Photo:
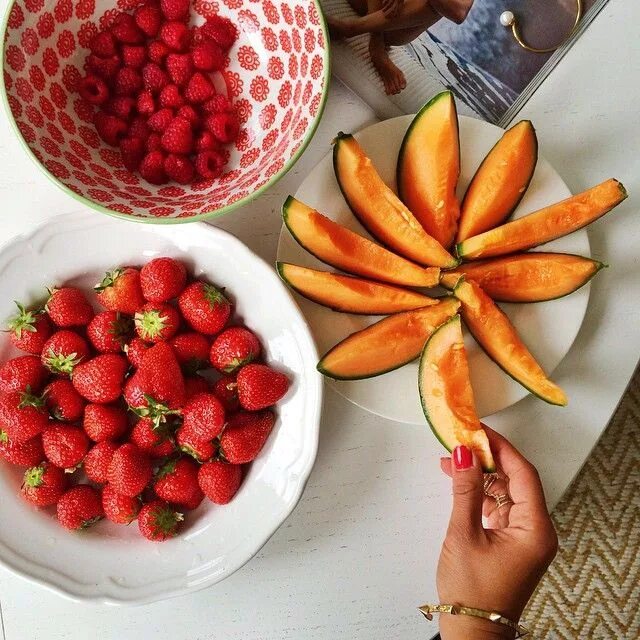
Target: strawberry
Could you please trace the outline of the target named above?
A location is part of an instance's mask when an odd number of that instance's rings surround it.
[[[237,386],[240,405],[247,410],[254,411],[266,408],[278,402],[287,392],[290,382],[286,375],[262,364],[250,364],[243,367],[237,375]]]
[[[123,45],[121,50],[123,63],[127,66],[135,68],[141,68],[146,62],[146,47],[139,45]]]
[[[30,467],[40,464],[44,459],[44,453],[42,445],[42,440],[40,436],[36,437],[21,443],[14,443],[9,440],[6,432],[0,429],[0,457],[11,464]]]
[[[219,177],[223,172],[226,161],[225,157],[219,152],[215,150],[210,150],[208,151],[202,151],[196,155],[195,165],[196,171],[203,179],[211,179]]]
[[[190,36],[188,27],[184,23],[176,21],[167,21],[161,26],[159,34],[160,39],[171,49],[175,51],[185,51],[189,43]]]
[[[214,95],[215,90],[211,82],[207,76],[200,72],[195,72],[189,80],[185,92],[185,97],[189,103],[193,104],[202,103],[206,101]]]
[[[211,347],[209,358],[213,367],[224,373],[231,373],[259,357],[261,349],[260,343],[257,337],[252,332],[245,328],[239,327],[230,327],[218,335],[215,339]]]
[[[131,267],[118,268],[106,273],[102,281],[93,288],[97,293],[97,298],[101,305],[108,310],[133,315],[144,303],[140,283],[140,271]]]
[[[30,391],[36,393],[40,392],[46,383],[49,373],[42,363],[40,358],[35,355],[27,355],[18,357],[8,360],[0,369],[0,392],[21,391]]]
[[[149,540],[159,542],[175,537],[178,533],[183,519],[183,514],[177,512],[167,504],[159,500],[144,505],[141,509],[138,515],[138,524],[141,534]]]
[[[164,169],[168,178],[180,184],[189,184],[192,182],[195,171],[194,167],[190,160],[186,157],[181,155],[169,154],[164,161]]]
[[[180,316],[177,310],[169,304],[163,303],[155,303],[149,302],[144,305],[140,311],[136,313],[134,318],[136,331],[139,337],[148,342],[154,343],[168,340],[174,336],[177,332],[180,324]]]
[[[209,340],[202,334],[195,332],[187,332],[175,336],[170,342],[178,361],[187,373],[194,373],[202,369],[206,368],[208,359],[209,349]]]
[[[68,376],[72,374],[76,366],[88,358],[90,353],[89,346],[84,338],[75,332],[68,330],[62,330],[56,332],[48,339],[43,348],[41,355],[41,360],[44,366],[52,372],[58,374]]]
[[[235,464],[243,464],[253,461],[261,451],[275,423],[275,415],[270,411],[267,410],[253,413],[245,412],[238,413],[231,417],[220,439],[220,452],[226,461]]]
[[[184,100],[177,85],[175,84],[167,84],[161,91],[158,98],[159,107],[166,108],[177,109],[184,104]]]
[[[117,492],[130,497],[136,496],[142,492],[152,478],[152,467],[149,459],[135,444],[127,443],[120,446],[114,453],[108,472],[108,481]]]
[[[237,389],[237,385],[235,376],[228,375],[224,375],[213,384],[213,392],[223,405],[227,414],[235,412],[239,409],[240,406]]]
[[[176,433],[176,442],[180,450],[194,458],[199,463],[209,460],[216,454],[216,446],[210,441],[199,441],[188,431],[181,427]]]
[[[102,57],[108,57],[117,53],[116,41],[112,33],[108,31],[103,31],[96,34],[91,40],[89,44],[90,51],[96,55]]]
[[[132,172],[137,170],[144,157],[146,148],[145,144],[145,140],[139,137],[128,137],[120,140],[119,144],[122,160],[125,167]]]
[[[204,495],[198,484],[198,466],[191,458],[180,458],[168,461],[158,470],[154,486],[154,490],[157,496],[169,503],[189,509],[196,509],[203,500]]]
[[[116,96],[108,101],[108,102],[105,106],[105,110],[111,114],[125,121],[129,120],[134,112],[136,101],[133,97],[127,96]]]
[[[201,489],[207,498],[216,504],[222,505],[230,502],[237,492],[242,481],[242,467],[239,465],[227,463],[219,461],[211,461],[202,465],[198,472],[198,482]]]
[[[89,448],[89,440],[83,430],[78,427],[61,423],[55,423],[45,430],[42,435],[43,446],[46,458],[53,464],[64,469],[72,469],[78,465],[84,458]]]
[[[122,67],[116,74],[114,82],[114,87],[116,95],[123,96],[135,96],[143,86],[143,80],[142,76],[138,70],[132,67]]]
[[[189,399],[198,393],[207,392],[209,391],[209,385],[205,379],[198,375],[188,376],[184,377],[185,389],[185,399],[188,400]]]
[[[83,463],[84,470],[89,480],[99,484],[103,484],[107,482],[109,469],[114,453],[120,447],[117,443],[106,440],[95,444],[90,448],[85,457]]]
[[[69,327],[84,326],[88,324],[93,317],[94,313],[92,308],[82,291],[74,287],[61,287],[63,288],[51,290],[50,295],[45,307],[52,322],[59,327],[65,328]]]
[[[158,150],[148,152],[143,159],[139,167],[140,175],[149,183],[157,185],[163,184],[168,180],[164,170],[164,161],[165,157],[162,151]]]
[[[195,141],[195,150],[198,154],[204,151],[216,150],[220,148],[220,144],[210,131],[204,129],[198,136]],[[224,163],[222,161],[221,167]],[[222,159],[222,156],[219,157]]]
[[[61,525],[67,529],[72,530],[79,530],[88,528],[104,517],[102,502],[101,492],[90,486],[85,484],[81,484],[71,488],[61,496],[57,504],[57,518]]]
[[[240,127],[239,121],[237,115],[227,112],[218,112],[207,117],[205,124],[207,128],[214,136],[217,140],[224,144],[230,143],[236,140]]]
[[[90,402],[104,404],[116,401],[122,393],[125,375],[128,368],[128,362],[123,356],[114,354],[103,354],[77,366],[74,371],[72,379],[73,385],[80,394]]]
[[[128,423],[126,411],[117,405],[93,404],[89,404],[85,407],[83,425],[84,430],[91,440],[98,442],[109,440],[116,440],[123,436],[127,429]]]
[[[145,40],[145,33],[138,27],[134,18],[131,14],[125,13],[121,13],[116,19],[110,30],[117,41],[126,44],[142,44]]]
[[[115,116],[102,112],[98,112],[94,118],[94,124],[99,135],[105,142],[111,146],[118,146],[120,139],[126,136],[127,130],[127,123],[123,120]]]
[[[123,348],[129,361],[134,367],[139,368],[144,354],[151,346],[145,342],[140,338],[136,336]]]
[[[13,391],[0,396],[0,423],[9,440],[14,443],[22,443],[35,437],[44,431],[49,423],[43,399],[26,392]]]
[[[128,524],[135,520],[140,510],[141,505],[140,500],[136,497],[126,496],[117,492],[111,485],[107,484],[103,489],[102,494],[102,505],[104,513],[107,519],[117,524]]]
[[[204,441],[209,441],[218,436],[223,430],[225,423],[225,414],[223,405],[212,393],[202,393],[194,396],[187,401],[183,409],[183,429],[197,440]]]
[[[217,14],[213,14],[208,17],[201,30],[205,37],[213,41],[225,51],[231,47],[237,38],[237,29],[230,20]]]
[[[193,134],[190,123],[187,120],[177,117],[172,120],[164,131],[162,135],[161,143],[164,150],[170,153],[181,154],[187,154],[191,152],[193,145]]]
[[[217,334],[225,325],[231,313],[231,304],[221,291],[212,285],[197,281],[188,286],[180,295],[178,300],[180,309],[185,319],[196,331],[208,335]]]
[[[74,388],[70,380],[63,378],[58,378],[49,383],[44,391],[45,404],[51,416],[58,421],[69,422],[74,422],[78,420],[82,417],[86,402]]]
[[[160,424],[157,428],[154,424],[153,420],[146,418],[141,418],[134,426],[131,433],[130,440],[139,447],[139,449],[152,458],[162,458],[170,455],[175,451],[175,446],[166,423]]]
[[[99,105],[103,104],[109,99],[110,93],[109,88],[102,78],[95,74],[90,74],[80,80],[78,87],[78,91],[83,99],[94,105]]]
[[[190,0],[160,0],[160,9],[167,20],[185,20],[189,14]]]
[[[146,115],[150,115],[154,113],[156,109],[153,94],[148,90],[144,90],[138,94],[137,101],[137,109],[140,114]]]
[[[193,66],[190,54],[169,53],[166,58],[165,63],[166,69],[173,83],[181,87],[187,84],[193,73]]]
[[[200,70],[209,72],[218,71],[224,68],[225,58],[224,52],[216,43],[211,40],[206,40],[196,45],[193,49],[191,53],[194,67]]]
[[[105,57],[101,57],[93,54],[87,57],[87,67],[94,73],[107,81],[109,81],[114,78],[121,64],[120,59],[118,55],[113,55]]]
[[[128,342],[132,332],[133,326],[130,318],[122,315],[116,311],[105,311],[96,314],[87,327],[87,335],[91,343],[96,350],[101,353],[118,353],[122,352],[124,345]]]
[[[142,71],[143,83],[145,88],[155,94],[159,93],[163,87],[169,84],[169,78],[165,71],[156,63],[150,62],[143,67]]]
[[[155,3],[146,3],[146,4],[136,9],[134,13],[134,19],[137,26],[149,37],[154,37],[158,34],[162,21],[162,15],[160,10]]]
[[[162,108],[157,111],[149,118],[148,123],[149,128],[155,132],[162,133],[169,125],[173,120],[173,113],[171,109],[167,108]]]
[[[155,63],[159,65],[165,60],[166,56],[170,53],[171,49],[161,40],[157,40],[152,42],[148,46],[147,53],[150,61]]]
[[[23,477],[23,481],[21,489],[21,494],[27,501],[36,506],[44,507],[56,504],[64,492],[67,485],[67,476],[63,470],[47,462],[43,462],[37,466],[34,466],[26,470]]]
[[[18,315],[11,319],[8,324],[8,328],[11,342],[14,346],[22,351],[36,355],[40,354],[45,343],[52,333],[52,328],[47,315],[41,310],[27,310],[21,303],[16,302],[19,311]]]

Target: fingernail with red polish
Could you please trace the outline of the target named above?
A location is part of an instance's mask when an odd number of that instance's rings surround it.
[[[473,464],[473,460],[472,451],[467,447],[463,445],[459,445],[454,449],[453,454],[453,458],[456,470],[465,470],[470,468]]]

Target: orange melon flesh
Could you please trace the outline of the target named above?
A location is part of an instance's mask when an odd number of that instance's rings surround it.
[[[426,341],[440,324],[445,322],[457,312],[460,303],[456,299],[449,297],[434,305],[420,309],[392,315],[362,330],[350,335],[327,352],[317,365],[318,370],[326,376],[336,379],[362,379],[377,376],[400,367],[418,357]]]
[[[354,277],[320,271],[278,261],[277,269],[284,282],[303,296],[319,304],[341,312],[371,315],[385,315],[420,308],[430,305],[437,304],[437,300],[413,291]]]
[[[441,285],[452,290],[461,276],[478,284],[487,295],[495,301],[518,303],[538,302],[559,298],[575,291],[584,285],[605,265],[595,260],[577,255],[557,253],[532,252],[464,264],[441,276]]]
[[[460,445],[464,445],[472,450],[486,472],[495,471],[495,465],[486,434],[477,415],[461,328],[460,317],[457,315],[437,329],[425,345],[422,353],[419,370],[419,391],[424,414],[434,434],[449,451]]]
[[[460,172],[458,120],[454,98],[449,90],[437,95],[423,107],[415,117],[405,135],[399,154],[397,173],[398,192],[401,199],[413,213],[424,229],[444,247],[450,247],[453,242],[460,213],[460,206],[455,192]]]
[[[476,283],[461,278],[455,287],[454,294],[462,303],[461,315],[473,336],[485,351],[505,372],[535,395],[551,404],[564,406],[568,401],[563,390],[549,379],[522,341],[508,318]]]
[[[457,254],[464,260],[470,260],[508,254],[528,249],[550,241],[582,228],[608,212],[627,197],[626,190],[620,182],[614,179],[609,179],[595,187],[550,206],[498,227],[467,239],[457,245]]]
[[[437,240],[427,233],[412,213],[383,181],[375,168],[358,143],[351,135],[339,134],[334,143],[333,159],[335,174],[341,190],[352,211],[370,233],[394,251],[411,260],[425,266],[454,267],[458,262]]]
[[[521,121],[506,132],[486,157],[476,172],[467,190],[462,203],[457,239],[458,243],[470,237],[481,233],[503,223],[512,213],[524,195],[533,175],[537,160],[537,140],[535,131],[530,121]]]
[[[419,266],[333,221],[289,195],[283,207],[283,215],[284,223],[299,244],[320,260],[346,272],[394,284],[417,287],[432,287],[437,285],[440,273],[439,268]]]

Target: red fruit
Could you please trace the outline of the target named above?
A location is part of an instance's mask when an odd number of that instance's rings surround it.
[[[150,348],[150,345],[146,343],[140,338],[136,336],[126,345],[124,349],[129,360],[132,365],[137,368],[141,365],[143,354]]]
[[[158,497],[172,504],[189,509],[194,509],[198,507],[204,497],[203,493],[198,483],[198,465],[192,460],[188,458],[181,458],[177,460],[170,460],[163,465],[158,472],[154,486],[154,490]]]
[[[187,84],[193,73],[193,66],[190,54],[169,53],[166,58],[165,67],[173,83],[179,86],[183,86]]]
[[[195,150],[198,154],[204,151],[216,150],[220,148],[220,144],[210,131],[204,129],[196,139],[195,146]],[[222,156],[219,157],[223,160]]]
[[[101,305],[109,310],[132,315],[144,304],[144,300],[140,285],[140,275],[138,270],[130,267],[118,268],[110,272],[107,272],[101,283],[94,288],[97,293],[97,298]]]
[[[65,422],[74,422],[80,419],[83,414],[86,401],[78,393],[68,379],[60,378],[54,380],[46,386],[43,394],[46,406],[51,416],[57,420]]]
[[[162,151],[158,150],[154,150],[147,153],[147,154],[143,159],[139,169],[141,176],[150,183],[153,184],[158,185],[166,183],[167,179],[164,169],[164,159],[165,157]]]
[[[233,413],[239,409],[240,405],[238,397],[236,380],[234,376],[225,375],[215,382],[213,387],[213,391],[216,396],[222,403],[227,414]]]
[[[213,96],[215,90],[211,82],[207,76],[200,72],[195,72],[189,80],[185,92],[185,97],[187,101],[193,104],[202,103],[206,101]]]
[[[78,364],[89,357],[90,350],[86,340],[76,333],[70,330],[62,330],[56,332],[48,339],[43,348],[41,356],[42,364],[47,368],[54,373],[64,375],[71,375]]]
[[[106,110],[113,115],[123,120],[129,120],[135,108],[136,102],[131,96],[116,96],[109,101],[106,106]]]
[[[137,95],[143,85],[143,80],[139,71],[132,67],[122,67],[116,74],[114,84],[115,94],[123,96],[130,96]]]
[[[152,115],[155,111],[155,104],[154,100],[153,95],[150,90],[145,90],[138,95],[137,102],[137,109],[140,114],[147,115]]]
[[[198,375],[193,376],[186,376],[184,380],[185,388],[185,399],[188,400],[196,394],[209,391],[209,386],[206,380]]]
[[[9,440],[6,432],[0,429],[0,457],[11,464],[30,467],[40,464],[44,459],[44,454],[41,437],[39,436],[21,443],[14,443]]]
[[[240,126],[237,115],[229,112],[220,112],[210,115],[205,122],[206,126],[220,142],[226,144],[235,141],[238,135]]]
[[[175,451],[175,446],[166,423],[156,427],[152,419],[142,418],[133,426],[130,439],[139,449],[152,458],[162,458],[170,455]]]
[[[231,47],[237,38],[237,32],[236,28],[230,20],[221,16],[215,14],[208,17],[201,29],[204,36],[212,40],[225,51]]]
[[[204,441],[210,441],[217,437],[223,430],[225,423],[225,414],[223,405],[212,393],[202,393],[194,396],[187,401],[183,409],[183,428],[197,440]]]
[[[226,160],[222,154],[214,150],[204,151],[197,154],[195,164],[197,173],[203,178],[210,179],[218,177],[222,174]]]
[[[139,337],[148,342],[154,343],[168,340],[176,334],[180,324],[180,316],[177,310],[170,305],[163,303],[158,304],[149,302],[144,305],[140,311],[135,314],[135,328]]]
[[[26,391],[37,393],[43,388],[48,377],[49,373],[42,364],[41,359],[35,355],[24,355],[8,360],[0,369],[0,392],[21,391]]]
[[[257,337],[252,332],[245,328],[239,327],[230,327],[218,335],[215,339],[211,347],[209,359],[212,365],[221,372],[231,373],[259,357],[261,349],[260,343]]]
[[[64,327],[85,326],[90,322],[94,314],[93,310],[82,291],[73,287],[63,287],[59,289],[53,289],[45,307],[51,320],[59,327]]]
[[[182,118],[176,117],[171,122],[164,131],[161,141],[163,147],[168,153],[183,154],[187,154],[192,150],[193,144],[193,135],[190,123]]]
[[[119,42],[127,44],[140,44],[144,42],[145,38],[144,32],[138,27],[134,18],[131,14],[121,13],[116,19],[113,26],[111,27],[111,31],[114,36]]]
[[[221,48],[214,42],[210,40],[205,40],[194,47],[191,53],[193,64],[197,69],[204,71],[217,71],[224,68],[225,56]]]
[[[162,63],[168,54],[171,50],[163,41],[158,40],[151,42],[148,46],[148,56],[150,60],[158,65]]]
[[[134,13],[134,19],[137,26],[149,37],[154,37],[158,34],[162,21],[162,14],[156,4],[148,3],[136,9]]]
[[[144,298],[150,302],[155,303],[160,303],[169,301],[170,299],[178,297],[185,287],[187,276],[186,269],[183,263],[170,257],[160,257],[152,260],[142,267],[140,274],[140,282]]]
[[[122,315],[116,311],[105,311],[96,314],[87,327],[87,335],[92,345],[98,352],[105,353],[118,353],[122,352],[124,346],[129,340],[132,333],[133,326],[130,318]]]
[[[77,391],[85,398],[91,402],[101,404],[106,404],[116,401],[122,393],[125,375],[128,368],[128,362],[123,356],[114,354],[103,354],[77,366],[73,373],[72,382]]]
[[[107,519],[117,524],[128,524],[135,520],[140,510],[141,505],[140,500],[136,497],[126,496],[117,492],[111,485],[107,484],[103,489],[102,494],[102,505],[104,513]]]
[[[118,146],[119,140],[125,136],[127,132],[127,125],[125,121],[115,116],[101,112],[97,112],[94,118],[94,124],[99,135],[106,143],[112,146]]]
[[[184,104],[184,100],[180,93],[178,86],[174,84],[167,84],[161,91],[158,100],[160,107],[167,108],[177,109]]]
[[[39,355],[42,351],[44,345],[50,336],[52,331],[48,316],[41,310],[28,310],[21,304],[16,302],[19,311],[18,315],[11,319],[8,323],[7,329],[10,334],[11,343],[17,348],[28,353]]]
[[[210,441],[198,441],[193,434],[181,427],[176,433],[176,442],[180,450],[194,458],[197,462],[202,463],[212,458],[216,451],[216,446]]]
[[[173,338],[170,343],[174,350],[177,360],[187,372],[193,373],[207,367],[209,348],[209,340],[201,334],[196,332],[188,332],[177,335]]]
[[[187,120],[191,124],[192,128],[197,128],[200,124],[200,118],[198,114],[195,110],[191,105],[182,105],[178,110],[176,115]]]
[[[61,423],[55,423],[43,432],[42,436],[43,448],[47,459],[53,464],[64,469],[72,469],[82,461],[88,450],[89,446],[89,440],[83,430],[78,427]]]
[[[121,64],[120,59],[116,54],[108,57],[101,57],[92,54],[87,57],[86,61],[88,68],[95,74],[108,81],[114,78]]]
[[[86,529],[104,517],[104,512],[102,506],[101,492],[88,485],[82,484],[71,488],[67,492],[62,495],[57,504],[57,518],[61,525],[67,529],[72,530]]]
[[[159,35],[160,39],[171,49],[178,51],[185,51],[188,45],[190,36],[188,28],[184,23],[176,21],[170,21],[164,23],[161,27]]]
[[[184,318],[196,331],[209,335],[217,334],[224,326],[228,320],[231,313],[231,304],[221,291],[212,285],[197,280],[188,286],[179,297],[179,306]]]
[[[9,440],[14,443],[22,443],[33,438],[42,433],[49,423],[43,399],[24,392],[15,391],[4,394],[0,399],[0,423]]]
[[[287,392],[290,382],[286,375],[262,364],[250,364],[243,367],[237,375],[237,383],[238,395],[241,406],[246,410],[255,411],[271,406],[280,400]]]
[[[93,441],[98,442],[110,440],[117,440],[127,432],[128,423],[126,411],[118,405],[92,404],[88,404],[84,412],[83,427],[86,433]]]
[[[123,63],[127,66],[135,68],[139,68],[143,67],[146,61],[146,47],[139,45],[123,45],[122,50],[122,57]]]
[[[242,467],[239,465],[227,463],[219,461],[210,461],[201,466],[198,472],[198,479],[199,485],[207,498],[216,504],[224,505],[230,502],[237,492],[242,481]]]
[[[167,108],[163,108],[154,113],[147,122],[150,129],[157,132],[163,132],[167,128],[174,118],[172,109]]]
[[[189,12],[190,0],[160,0],[160,9],[167,20],[183,20],[188,16]]]
[[[110,441],[103,441],[95,444],[87,453],[83,462],[84,471],[88,479],[99,484],[103,484],[107,482],[109,469],[114,453],[120,447],[117,443]]]
[[[204,112],[213,114],[223,112],[233,112],[233,106],[229,99],[224,94],[216,94],[201,106]]]
[[[146,145],[144,139],[137,137],[128,137],[121,140],[119,144],[122,158],[124,166],[130,171],[134,171],[137,170],[146,152]]]
[[[220,452],[227,461],[234,464],[243,464],[253,461],[261,451],[275,423],[275,415],[270,411],[267,410],[253,413],[245,412],[238,413],[231,417],[220,439]]]
[[[109,97],[109,88],[102,78],[97,75],[92,75],[87,76],[80,81],[78,90],[82,98],[91,104],[98,105],[105,103]]]
[[[146,141],[150,134],[150,130],[147,124],[146,117],[143,115],[139,115],[134,118],[131,123],[128,130],[128,137],[133,138],[139,138]]]
[[[138,524],[141,534],[146,538],[152,541],[161,542],[176,536],[178,534],[183,518],[182,514],[174,511],[174,509],[164,502],[158,500],[144,505],[141,509],[138,515]]]
[[[127,443],[120,446],[114,453],[108,472],[108,481],[117,492],[130,497],[138,496],[151,480],[153,474],[150,460],[137,446],[131,443]]]
[[[193,179],[195,172],[193,165],[187,157],[173,154],[169,154],[165,159],[164,164],[165,173],[167,174],[168,178],[180,184],[189,184]]]
[[[89,47],[93,54],[102,57],[110,57],[117,53],[116,41],[113,35],[110,31],[102,31],[95,35],[90,42]]]
[[[32,467],[26,470],[23,479],[23,483],[21,489],[22,496],[29,502],[35,506],[44,507],[56,504],[63,494],[67,484],[67,476],[63,470],[47,462],[43,462],[37,466]]]
[[[142,74],[144,87],[154,94],[159,93],[161,89],[169,83],[169,77],[157,63],[151,62],[145,65],[142,70]]]

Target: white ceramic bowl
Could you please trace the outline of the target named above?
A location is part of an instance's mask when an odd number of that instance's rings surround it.
[[[140,537],[136,524],[125,527],[102,521],[86,532],[72,533],[61,528],[51,511],[32,508],[18,496],[23,468],[0,464],[0,561],[12,571],[75,599],[95,602],[139,604],[194,591],[224,579],[252,557],[292,511],[301,494],[316,457],[322,390],[321,379],[315,368],[317,353],[307,324],[274,270],[231,234],[204,224],[169,227],[135,225],[105,217],[76,214],[55,217],[32,233],[14,240],[0,249],[0,318],[12,315],[13,299],[29,302],[42,296],[44,286],[68,282],[87,288],[95,284],[106,269],[119,264],[141,264],[160,254],[184,259],[192,271],[226,288],[236,305],[236,313],[262,338],[268,361],[289,374],[293,382],[290,391],[277,408],[278,421],[264,449],[250,469],[236,498],[227,506],[216,506],[205,500],[199,508],[188,515],[185,530],[177,538],[157,545]],[[6,337],[1,338],[0,357],[3,361],[15,354]]]

